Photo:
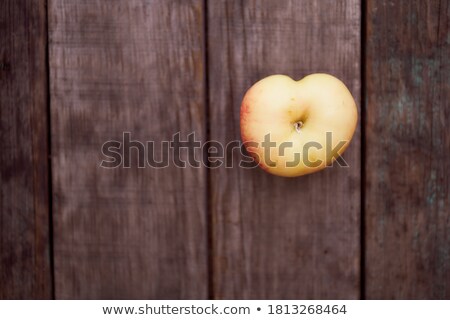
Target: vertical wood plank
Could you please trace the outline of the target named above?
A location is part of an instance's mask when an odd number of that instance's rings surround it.
[[[47,102],[48,83],[46,63],[46,45],[47,41],[46,22],[46,1],[11,0],[0,2],[0,151],[0,262],[0,299],[51,299],[52,289],[49,245],[48,158]]]
[[[205,169],[167,167],[163,169],[139,168],[135,164],[130,168],[100,169],[102,143],[110,140],[122,141],[123,132],[130,132],[133,140],[158,142],[171,139],[173,134],[180,131],[182,137],[193,131],[200,140],[204,135],[204,103],[203,20],[202,1],[131,0],[127,1],[51,0],[49,10],[50,40],[52,144],[53,151],[55,255],[55,281],[57,298],[115,298],[152,299],[207,298],[207,260],[205,196]]]
[[[366,294],[367,298],[423,299],[450,298],[450,208],[449,177],[450,133],[448,129],[450,90],[450,78],[449,59],[450,55],[449,20],[450,14],[449,1],[381,1],[369,0],[367,6],[367,28],[366,89],[367,93],[366,182]]]
[[[351,168],[334,167],[313,175],[290,179],[272,176],[259,169],[214,169],[211,173],[213,228],[214,280],[213,287],[215,298],[267,299],[359,298],[360,256],[360,136],[359,129],[344,156]],[[221,1],[208,1],[209,112],[211,116],[211,138],[225,144],[233,140],[240,140],[239,127],[239,108],[244,93],[256,81],[271,74],[286,74],[297,80],[310,73],[327,72],[341,78],[349,87],[358,102],[360,97],[360,0],[311,0],[293,1],[264,0],[252,1]],[[240,160],[238,154],[234,153],[235,164]]]

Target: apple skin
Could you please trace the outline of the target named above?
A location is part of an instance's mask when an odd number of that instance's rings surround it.
[[[296,81],[285,75],[272,75],[257,82],[248,90],[243,99],[241,107],[240,120],[241,136],[248,152],[258,163],[260,167],[271,174],[287,177],[294,177],[317,172],[329,166],[348,146],[356,128],[358,115],[356,105],[353,97],[343,82],[333,76],[326,74],[313,74]],[[270,134],[270,140],[276,143],[276,147],[264,149],[261,145],[267,134]],[[286,148],[281,153],[279,147],[284,142],[292,143],[292,147]],[[294,165],[295,153],[300,154],[300,159],[304,158],[303,153],[308,157]],[[339,145],[342,146],[334,155],[327,152],[327,148],[336,149]],[[306,143],[310,146],[307,152],[302,152]],[[332,138],[327,140],[327,132],[331,133]]]

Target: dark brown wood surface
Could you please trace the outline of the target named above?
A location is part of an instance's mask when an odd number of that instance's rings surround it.
[[[351,168],[334,167],[313,175],[290,179],[272,176],[259,169],[223,168],[211,170],[211,212],[213,216],[213,290],[215,298],[234,299],[253,299],[358,298],[360,293],[360,134],[359,129],[344,156]],[[332,74],[345,81],[359,105],[360,93],[360,29],[361,9],[359,0],[336,1],[332,0],[300,1],[222,1],[208,1],[208,52],[209,106],[211,138],[224,143],[239,139],[239,113],[241,100],[246,90],[259,79],[272,74],[284,74],[299,79],[310,73],[325,72]],[[237,162],[240,156],[236,153],[234,158]]]
[[[105,299],[251,298],[256,299],[357,298],[450,299],[450,134],[448,128],[450,92],[449,0],[407,1],[368,0],[362,9],[360,0],[132,0],[122,1],[96,0],[5,0],[0,3],[0,299],[94,298]],[[124,132],[130,132],[132,140],[156,142],[156,160],[162,156],[159,143],[179,131],[183,140],[193,131],[198,140],[212,139],[224,143],[239,140],[239,107],[246,90],[259,79],[277,72],[297,79],[314,72],[328,72],[345,81],[359,105],[362,92],[365,108],[354,139],[344,156],[350,168],[333,167],[316,174],[293,179],[274,177],[259,169],[238,169],[239,153],[227,154],[236,163],[234,169],[176,168],[173,163],[165,169],[137,168],[137,149],[131,150],[132,168],[102,169],[102,144],[110,140],[122,141]],[[51,127],[51,163],[48,132]],[[49,162],[53,180],[50,188]]]
[[[134,140],[147,141],[169,140],[179,130],[183,137],[194,131],[198,139],[204,139],[205,130],[203,40],[203,20],[202,1],[153,1],[133,0],[127,1],[49,0],[53,181],[56,298],[126,298],[149,299],[206,298],[208,285],[207,270],[207,240],[205,194],[205,169],[186,168],[140,169],[135,164],[130,168],[105,169],[100,167],[102,144],[109,140],[121,141],[123,132],[128,131]]]
[[[450,298],[450,204],[449,181],[450,133],[447,122],[450,118],[449,21],[450,14],[449,1],[387,1],[369,0],[367,7],[367,59],[366,74],[367,116],[365,208],[366,218],[366,299],[425,299]]]
[[[9,0],[0,2],[0,115],[0,211],[0,299],[51,299],[52,291],[49,232],[48,159],[47,90],[46,45],[47,41],[45,1]]]

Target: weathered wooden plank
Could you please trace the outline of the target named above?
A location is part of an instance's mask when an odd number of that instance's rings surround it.
[[[381,1],[369,0],[367,6],[367,27],[366,90],[367,94],[366,181],[366,298],[375,298],[417,299],[450,298],[450,204],[449,179],[450,133],[448,129],[450,90],[450,74],[449,1]]]
[[[202,1],[131,0],[127,1],[51,0],[49,10],[50,36],[51,104],[54,191],[55,281],[57,298],[131,298],[148,299],[207,298],[207,260],[205,194],[205,168],[176,168],[172,165],[164,169],[140,168],[133,162],[131,168],[104,169],[100,167],[102,144],[109,140],[122,141],[123,132],[130,132],[132,139],[142,141],[157,141],[168,140],[179,130],[182,138],[194,131],[200,140],[204,135],[204,97],[203,20]]]
[[[334,167],[313,175],[292,179],[271,176],[259,169],[248,170],[235,167],[231,169],[219,168],[211,171],[213,228],[213,249],[214,297],[219,298],[276,298],[280,299],[329,298],[359,298],[360,230],[360,136],[359,129],[344,156],[351,168]],[[358,101],[360,97],[360,0],[339,1],[329,0],[280,1],[274,0],[252,1],[208,1],[209,112],[211,116],[211,138],[224,143],[239,139],[239,107],[244,93],[254,82],[270,74],[285,74],[297,79],[311,73],[328,72],[344,80]],[[241,158],[235,153],[235,163]]]
[[[0,2],[0,131],[0,257],[0,299],[42,299],[51,298],[52,290],[49,242],[48,140],[47,113],[47,88],[46,47],[47,42],[45,1],[9,0]]]

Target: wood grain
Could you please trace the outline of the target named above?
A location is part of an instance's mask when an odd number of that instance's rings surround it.
[[[49,8],[51,85],[51,105],[54,191],[55,281],[57,298],[183,299],[207,297],[207,250],[205,196],[205,168],[176,168],[172,165],[165,169],[140,168],[133,162],[131,168],[104,169],[100,167],[102,144],[109,140],[122,141],[123,132],[130,132],[133,140],[158,142],[171,139],[174,133],[181,131],[181,138],[194,131],[198,139],[203,139],[205,135],[203,22],[202,1],[131,0],[127,1],[51,0]]]
[[[0,299],[43,299],[50,298],[52,294],[49,233],[48,149],[47,106],[48,81],[46,63],[46,22],[45,1],[8,0],[0,2],[0,125],[0,240]]]
[[[370,0],[367,6],[367,56],[366,89],[367,93],[366,184],[366,297],[372,299],[425,299],[450,298],[450,208],[449,177],[450,133],[448,129],[450,90],[450,76],[449,61],[450,53],[449,20],[450,14],[449,1],[380,1]]]
[[[213,218],[213,249],[214,297],[228,299],[297,299],[318,298],[325,299],[358,298],[360,270],[360,135],[359,129],[344,156],[351,168],[334,167],[313,175],[292,179],[272,176],[259,169],[226,168],[214,169],[211,173],[211,207]],[[259,79],[272,74],[286,74],[297,80],[310,73],[323,72],[331,73],[344,81],[358,102],[360,98],[360,0],[339,1],[327,0],[280,1],[276,0],[246,1],[221,1],[208,1],[208,43],[209,109],[211,125],[211,138],[224,143],[239,139],[239,112],[241,100],[246,90]],[[240,158],[239,153],[234,153],[235,164]]]

